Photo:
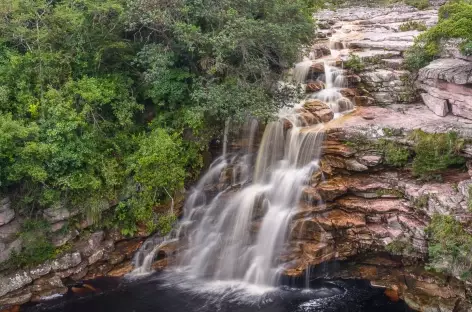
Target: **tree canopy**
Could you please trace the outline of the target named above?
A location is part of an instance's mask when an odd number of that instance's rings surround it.
[[[219,134],[226,118],[242,119],[249,115],[260,117],[271,116],[282,104],[275,87],[284,70],[292,66],[302,45],[308,44],[313,36],[314,26],[305,1],[296,0],[7,0],[0,3],[0,192],[14,195],[21,213],[31,216],[57,203],[80,208],[95,219],[99,219],[102,211],[98,202],[122,202],[117,209],[117,219],[130,218],[132,222],[117,222],[123,226],[142,221],[151,213],[153,207],[184,186],[185,181],[196,176],[202,165],[201,155],[212,137]],[[184,131],[192,133],[191,139],[184,137]]]

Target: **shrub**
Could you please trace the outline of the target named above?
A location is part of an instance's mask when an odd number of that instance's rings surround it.
[[[420,10],[423,10],[429,7],[429,1],[427,0],[406,0],[405,2],[406,4],[414,7]]]
[[[386,250],[392,254],[395,255],[401,255],[408,254],[414,251],[414,249],[412,245],[408,242],[400,240],[395,240],[386,246]]]
[[[428,249],[429,255],[429,262],[428,267],[436,271],[449,273],[462,278],[469,278],[472,266],[471,258],[472,254],[472,236],[466,232],[461,224],[451,216],[439,215],[434,215],[427,231],[430,240]]]
[[[413,21],[409,21],[400,25],[400,29],[402,32],[414,30],[422,31],[426,31],[427,29],[427,27],[425,23],[423,22]]]
[[[357,73],[361,72],[364,68],[365,67],[363,62],[361,58],[358,56],[351,53],[349,56],[348,60],[347,60],[344,62],[344,66],[345,68],[350,69],[354,72]]]
[[[424,48],[423,44],[417,42],[417,43],[406,51],[404,55],[405,59],[404,60],[404,68],[410,71],[415,72],[422,68],[426,66],[433,60],[434,56],[427,52]]]
[[[408,149],[399,144],[394,142],[389,141],[384,143],[384,150],[385,160],[386,164],[398,167],[402,167],[406,165],[410,156],[410,153]]]
[[[415,143],[415,151],[416,155],[413,162],[413,174],[418,177],[427,178],[440,171],[455,165],[461,165],[465,163],[465,159],[458,154],[462,147],[464,142],[463,139],[460,139],[455,132],[432,134],[426,133],[421,130],[415,130],[411,136]]]

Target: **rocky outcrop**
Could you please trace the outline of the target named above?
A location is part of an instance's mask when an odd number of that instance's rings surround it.
[[[429,27],[437,23],[437,8],[421,11],[405,5],[398,5],[387,7],[368,7],[342,8],[335,11],[320,11],[316,16],[322,32],[327,40],[326,45],[337,50],[336,55],[344,61],[357,56],[362,62],[363,67],[359,76],[361,81],[354,86],[361,87],[361,96],[366,96],[355,101],[361,106],[378,104],[383,105],[414,102],[417,98],[413,84],[410,80],[410,72],[403,69],[403,53],[414,44],[414,40],[421,32],[416,30],[402,31],[401,25],[408,22],[416,22]],[[314,52],[315,56],[321,54]]]
[[[63,294],[78,281],[87,280],[101,276],[120,277],[130,272],[133,268],[131,261],[134,254],[142,244],[144,238],[125,239],[120,233],[113,230],[108,232],[100,231],[80,237],[72,242],[71,250],[55,259],[34,267],[10,273],[4,271],[0,279],[0,309],[14,305],[20,305],[29,301],[37,302],[46,297]]]
[[[463,117],[468,119],[472,119],[472,86],[472,62],[460,59],[446,58],[448,59],[439,59],[432,62],[427,66],[419,71],[417,82],[417,88],[425,92],[422,96],[425,103],[431,110],[440,116],[444,116],[449,112],[454,115]]]

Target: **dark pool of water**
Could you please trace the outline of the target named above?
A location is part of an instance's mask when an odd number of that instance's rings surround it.
[[[371,287],[368,281],[336,280],[317,280],[312,282],[310,291],[298,288],[285,287],[269,290],[243,284],[221,283],[205,283],[172,277],[160,274],[133,281],[122,282],[112,290],[80,297],[72,294],[37,305],[26,307],[22,310],[31,312],[40,311],[92,312],[96,311],[135,312],[145,312],[149,311],[158,312],[251,312],[255,311],[266,312],[339,312],[343,311],[356,312],[397,312],[412,311],[402,301],[396,302],[391,302],[382,289]],[[106,280],[91,282],[94,287],[104,289],[108,287]]]

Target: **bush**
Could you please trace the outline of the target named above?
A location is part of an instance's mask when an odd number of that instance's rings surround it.
[[[423,44],[417,42],[417,43],[406,51],[404,55],[404,68],[412,72],[416,72],[420,69],[426,66],[434,59],[434,55],[432,55],[425,50]]]
[[[348,69],[351,69],[353,72],[358,73],[364,70],[365,65],[360,57],[351,53],[349,56],[348,61],[347,59],[344,63],[344,67]]]
[[[465,159],[458,154],[464,143],[463,139],[460,139],[455,132],[432,134],[426,133],[421,130],[416,130],[411,134],[411,138],[415,141],[415,147],[414,149],[416,154],[413,163],[413,174],[418,177],[425,178],[431,177],[434,174],[451,166],[458,165],[462,165],[465,163]]]
[[[423,31],[427,30],[427,27],[425,23],[423,22],[413,21],[409,21],[400,25],[400,29],[402,32],[414,30]]]
[[[462,278],[469,278],[472,266],[472,236],[466,232],[461,224],[451,216],[439,215],[434,215],[427,231],[430,240],[428,249],[429,255],[429,261],[428,268],[441,272],[449,273]]]
[[[402,255],[409,254],[414,251],[414,249],[410,242],[403,241],[399,240],[395,240],[386,246],[386,250],[392,254],[395,255]]]
[[[386,164],[398,167],[402,167],[406,165],[410,156],[410,153],[408,149],[397,143],[389,141],[388,141],[384,143],[384,147],[383,147],[385,159]]]
[[[406,4],[414,7],[420,10],[423,10],[429,7],[429,0],[405,0],[405,2]]]

